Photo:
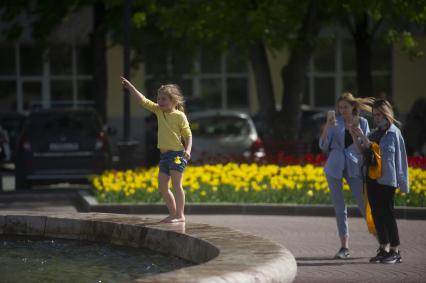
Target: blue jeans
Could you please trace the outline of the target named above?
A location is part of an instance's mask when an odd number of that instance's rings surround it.
[[[343,193],[343,180],[334,178],[326,174],[326,176],[331,193],[331,197],[335,212],[338,231],[340,237],[349,235],[348,223],[347,216],[347,207],[344,200]],[[348,178],[345,173],[343,178],[345,178],[354,196],[359,209],[363,217],[365,217],[365,208],[363,194],[363,182],[362,178]]]
[[[184,151],[168,151],[160,154],[159,168],[160,172],[162,172],[168,175],[170,175],[170,170],[174,170],[183,173],[184,170],[187,164],[187,160],[183,158],[183,155]]]

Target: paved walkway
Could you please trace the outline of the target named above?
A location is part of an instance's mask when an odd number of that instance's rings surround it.
[[[276,241],[289,249],[295,257],[298,265],[298,269],[295,282],[299,283],[312,282],[411,282],[426,282],[426,221],[412,220],[398,220],[401,242],[401,252],[404,262],[396,265],[372,264],[368,263],[369,257],[373,256],[378,246],[375,238],[368,234],[364,221],[360,218],[350,218],[351,248],[352,258],[348,260],[336,260],[332,259],[339,246],[339,241],[336,231],[335,218],[329,217],[264,216],[214,215],[188,215],[188,221],[206,223],[214,225],[230,227]]]
[[[299,283],[310,282],[400,282],[426,282],[426,221],[412,220],[398,220],[402,245],[401,250],[404,263],[395,265],[369,264],[368,259],[374,254],[378,245],[373,237],[367,233],[364,221],[358,217],[350,219],[351,244],[352,258],[348,260],[333,260],[332,257],[337,250],[339,241],[336,232],[335,219],[330,217],[265,216],[236,215],[187,215],[187,221],[229,227],[273,240],[287,247],[294,255],[298,264],[298,270],[295,282]],[[26,210],[49,211],[76,211],[71,201],[49,202],[38,201],[29,203],[25,202],[16,202],[0,203],[0,210]],[[150,218],[160,218],[164,215],[146,215]]]

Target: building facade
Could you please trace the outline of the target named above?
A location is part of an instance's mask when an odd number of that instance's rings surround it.
[[[49,108],[59,106],[77,107],[95,105],[92,91],[93,77],[93,66],[91,66],[90,33],[92,27],[91,10],[88,8],[72,16],[53,32],[51,41],[55,43],[46,48],[40,48],[32,39],[25,35],[17,42],[0,41],[0,111],[10,111],[25,112],[35,107]],[[152,99],[159,85],[172,82],[180,85],[186,98],[193,99],[207,108],[236,109],[255,114],[258,110],[258,104],[254,76],[244,52],[232,48],[225,52],[219,52],[200,47],[192,57],[157,53],[141,63],[137,69],[132,71],[131,80]],[[335,41],[326,40],[316,51],[310,63],[306,81],[303,103],[307,106],[326,110],[332,107],[340,94],[346,90],[356,94],[355,49],[351,38],[340,32],[335,35]],[[408,112],[416,99],[426,96],[426,81],[423,77],[426,70],[426,57],[412,61],[396,47],[378,43],[374,44],[373,57],[373,71],[374,93],[378,95],[383,93],[392,98],[402,115]],[[119,79],[123,72],[123,54],[121,46],[112,46],[107,49],[107,123],[117,129],[117,140],[121,138],[123,126],[123,93]],[[285,50],[281,52],[269,52],[268,56],[277,108],[281,106],[283,87],[281,76],[281,70],[288,60],[288,55]],[[144,121],[147,114],[133,99],[131,105],[131,137],[140,140],[144,139]],[[419,38],[420,47],[426,54],[426,38]],[[174,74],[174,82],[157,74]]]

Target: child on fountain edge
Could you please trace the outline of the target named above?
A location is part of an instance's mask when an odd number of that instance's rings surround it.
[[[178,85],[172,84],[163,85],[158,89],[157,96],[157,104],[147,98],[139,91],[126,79],[121,77],[122,86],[130,91],[130,93],[137,98],[142,106],[156,115],[158,124],[158,144],[157,146],[160,151],[160,156],[158,182],[159,189],[169,211],[169,215],[161,221],[166,223],[185,222],[184,210],[185,202],[185,194],[182,185],[182,179],[184,170],[191,156],[192,140],[192,135],[187,118],[184,112],[184,99]],[[169,182],[171,178],[174,195],[169,189]]]

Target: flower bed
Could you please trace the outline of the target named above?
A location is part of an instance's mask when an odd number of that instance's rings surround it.
[[[239,164],[230,162],[226,164],[188,166],[184,174],[183,185],[186,192],[186,201],[191,202],[222,202],[255,203],[283,203],[306,204],[330,204],[330,194],[322,166],[310,164],[302,165],[286,165],[266,164],[262,165],[254,163],[250,164]],[[99,202],[143,202],[154,203],[163,201],[158,190],[158,167],[147,169],[141,168],[125,171],[106,171],[101,175],[92,177],[93,191]],[[411,193],[407,194],[402,193],[398,190],[395,199],[396,205],[426,207],[426,168],[409,167]],[[348,186],[344,181],[344,193],[348,203],[355,203]]]

